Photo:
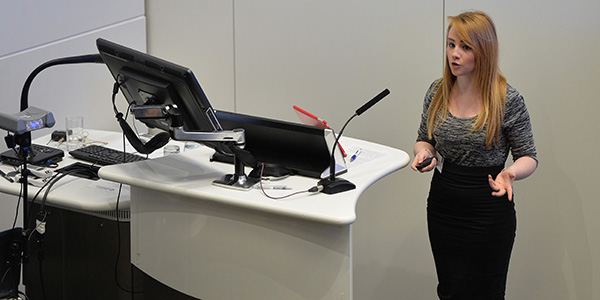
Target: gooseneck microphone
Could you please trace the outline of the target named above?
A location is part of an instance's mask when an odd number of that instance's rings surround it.
[[[338,142],[344,131],[347,126],[353,118],[359,116],[385,97],[391,92],[387,89],[385,89],[373,98],[368,102],[356,110],[354,115],[348,119],[344,125],[336,138],[333,148],[331,152],[330,163],[330,170],[329,177],[323,179],[318,182],[318,186],[322,186],[321,192],[328,194],[334,194],[342,192],[356,188],[354,184],[347,180],[335,177],[335,158],[334,154],[338,144]]]
[[[356,110],[355,113],[358,117],[359,116],[378,102],[388,95],[389,95],[390,91],[387,89],[385,89],[368,102]]]

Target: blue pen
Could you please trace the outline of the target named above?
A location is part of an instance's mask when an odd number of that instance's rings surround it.
[[[362,151],[363,150],[359,148],[351,157],[350,162],[353,162],[358,156],[359,155],[360,155]]]

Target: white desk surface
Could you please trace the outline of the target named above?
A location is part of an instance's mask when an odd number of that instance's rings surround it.
[[[120,182],[126,184],[122,186],[119,201],[120,210],[128,209],[130,204],[129,185],[136,186],[201,200],[211,201],[293,217],[333,224],[350,224],[356,220],[355,205],[362,192],[379,179],[406,166],[410,159],[407,153],[401,150],[357,139],[343,137],[341,141],[350,156],[356,149],[361,148],[362,152],[354,162],[348,162],[348,172],[340,177],[351,181],[357,186],[355,190],[348,191],[335,195],[327,195],[322,193],[312,194],[305,193],[278,200],[268,199],[258,188],[247,191],[240,191],[211,185],[213,180],[233,172],[233,165],[221,163],[209,163],[209,157],[214,151],[207,147],[201,147],[175,155],[163,157],[161,149],[154,152],[147,161],[101,167],[99,174],[102,179],[96,181],[67,176],[55,184],[48,196],[46,203],[69,209],[83,211],[110,211],[116,208]],[[317,179],[300,176],[293,176],[272,184],[285,185],[293,190],[265,190],[271,196],[282,196],[294,192],[305,191],[317,184]],[[122,134],[117,132],[94,130],[86,130],[90,140],[108,142],[106,146],[119,150],[123,149]],[[21,185],[0,179],[0,192],[18,196],[21,191]],[[63,148],[65,155],[58,168],[69,165],[77,160],[70,156],[64,147],[52,142],[48,146]],[[49,135],[33,140],[33,143],[45,145],[50,140]],[[0,169],[7,173],[14,170],[13,166],[0,165]],[[31,199],[39,189],[31,185],[28,193]],[[136,151],[126,142],[126,150],[131,153]],[[184,150],[183,142],[171,141],[181,146]]]
[[[342,138],[341,141],[350,156],[359,147],[363,151],[354,162],[348,162],[348,172],[340,176],[356,184],[356,189],[333,195],[320,193],[312,194],[305,193],[278,200],[269,199],[258,189],[242,191],[212,185],[213,180],[233,172],[233,166],[229,164],[208,162],[213,150],[207,147],[202,147],[175,155],[139,162],[102,167],[98,175],[104,179],[200,201],[213,201],[238,207],[257,210],[274,214],[337,225],[352,224],[356,220],[355,207],[359,196],[373,183],[383,177],[406,166],[410,159],[408,154],[401,150],[353,138]],[[305,191],[317,184],[317,179],[300,176],[293,176],[279,181],[273,185],[285,185],[292,190],[265,190],[270,196],[281,196],[300,191]]]
[[[71,176],[66,176],[55,184],[48,195],[47,203],[59,207],[79,211],[102,212],[111,211],[116,209],[117,200],[120,184],[100,179],[95,181]],[[88,139],[96,141],[107,142],[106,146],[112,148],[119,150],[123,149],[122,133],[117,132],[90,130],[85,129],[88,134]],[[72,164],[78,160],[69,155],[64,145],[60,145],[56,142],[50,141],[50,134],[31,141],[35,144],[46,145],[61,149],[66,153],[56,169]],[[0,178],[0,192],[11,195],[18,196],[21,192],[21,184],[17,183],[11,183],[3,178]],[[130,201],[129,192],[129,186],[123,184],[119,201],[119,210],[128,210]],[[32,199],[40,188],[29,185],[29,198]],[[6,173],[14,171],[14,167],[7,165],[0,165],[0,169]],[[149,157],[162,156],[162,151],[158,150]],[[126,148],[128,152],[135,152],[135,150],[126,142]]]

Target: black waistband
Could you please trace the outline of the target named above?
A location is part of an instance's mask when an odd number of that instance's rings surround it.
[[[475,174],[491,174],[495,176],[499,173],[504,169],[504,165],[494,166],[478,167],[464,166],[452,163],[453,162],[444,161],[442,171],[443,172],[449,171],[450,172],[464,173]]]
[[[438,169],[435,170],[437,176],[459,183],[471,184],[476,183],[487,185],[488,183],[488,174],[495,178],[502,170],[505,167],[503,166],[474,167],[458,165],[450,162],[444,161],[441,174]]]

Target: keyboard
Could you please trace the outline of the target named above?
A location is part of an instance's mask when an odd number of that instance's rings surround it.
[[[82,148],[70,151],[69,154],[78,159],[100,165],[111,165],[146,160],[147,158],[143,156],[131,153],[125,152],[102,146],[94,145],[89,145]]]

